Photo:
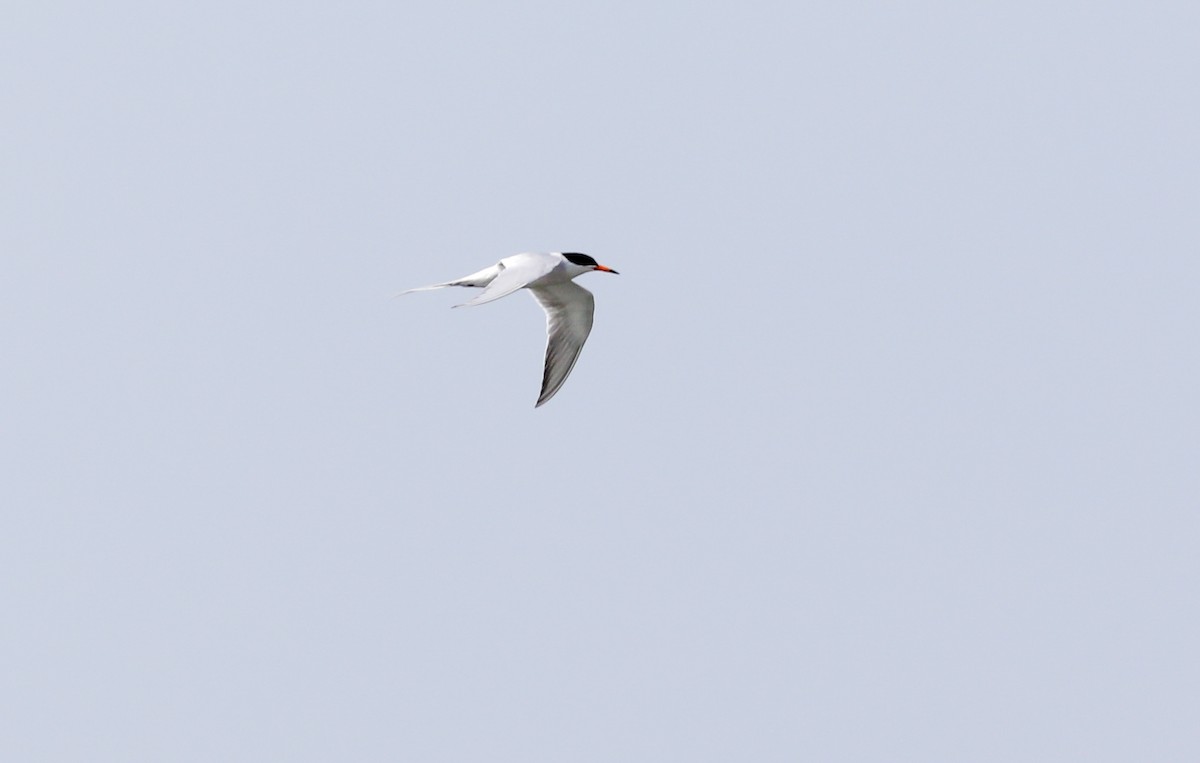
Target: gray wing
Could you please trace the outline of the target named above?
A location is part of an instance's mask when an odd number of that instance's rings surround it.
[[[592,328],[594,309],[594,298],[591,292],[569,281],[529,288],[531,292],[547,314],[547,344],[543,382],[540,395],[535,407],[540,407],[556,394],[571,372]]]

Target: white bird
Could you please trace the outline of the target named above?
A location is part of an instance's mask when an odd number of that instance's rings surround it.
[[[572,371],[593,324],[594,298],[591,292],[575,284],[572,280],[583,273],[599,271],[617,274],[615,270],[597,263],[595,259],[584,253],[524,253],[505,258],[493,266],[456,280],[408,290],[399,295],[454,286],[481,288],[485,290],[469,301],[455,307],[481,305],[504,297],[522,288],[528,289],[546,313],[548,334],[543,381],[536,407],[540,407],[555,395]]]

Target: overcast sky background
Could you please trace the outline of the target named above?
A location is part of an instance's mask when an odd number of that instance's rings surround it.
[[[0,758],[10,761],[1176,761],[1200,759],[1200,562],[1200,361],[1197,353],[1200,217],[1200,13],[1194,3],[1005,2],[883,3],[12,3],[0,31],[0,385],[0,610]],[[544,342],[543,314],[527,295],[451,312],[463,293],[389,294],[468,273],[525,250],[586,252],[622,272],[579,279],[597,298],[596,328],[571,378],[552,402],[535,411]]]

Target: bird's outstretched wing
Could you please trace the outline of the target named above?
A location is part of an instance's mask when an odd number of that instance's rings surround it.
[[[547,343],[543,381],[540,395],[535,407],[541,406],[554,396],[570,374],[588,337],[593,324],[594,300],[592,293],[570,281],[565,281],[529,288],[531,292],[547,314]]]
[[[481,305],[501,298],[542,278],[548,274],[559,264],[559,260],[549,256],[534,254],[524,254],[502,259],[498,265],[499,271],[495,277],[478,296],[456,307]]]

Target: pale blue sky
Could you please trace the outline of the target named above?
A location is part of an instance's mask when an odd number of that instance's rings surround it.
[[[1200,13],[1192,3],[269,3],[20,3],[10,7],[0,34],[0,209],[1,499],[0,760],[62,761],[1159,761],[1200,759],[1198,439],[1200,238]],[[572,377],[553,401],[537,411],[544,317],[527,295],[451,312],[461,294],[387,295],[470,272],[521,250],[586,251],[623,274],[579,279],[597,295],[596,328]]]

